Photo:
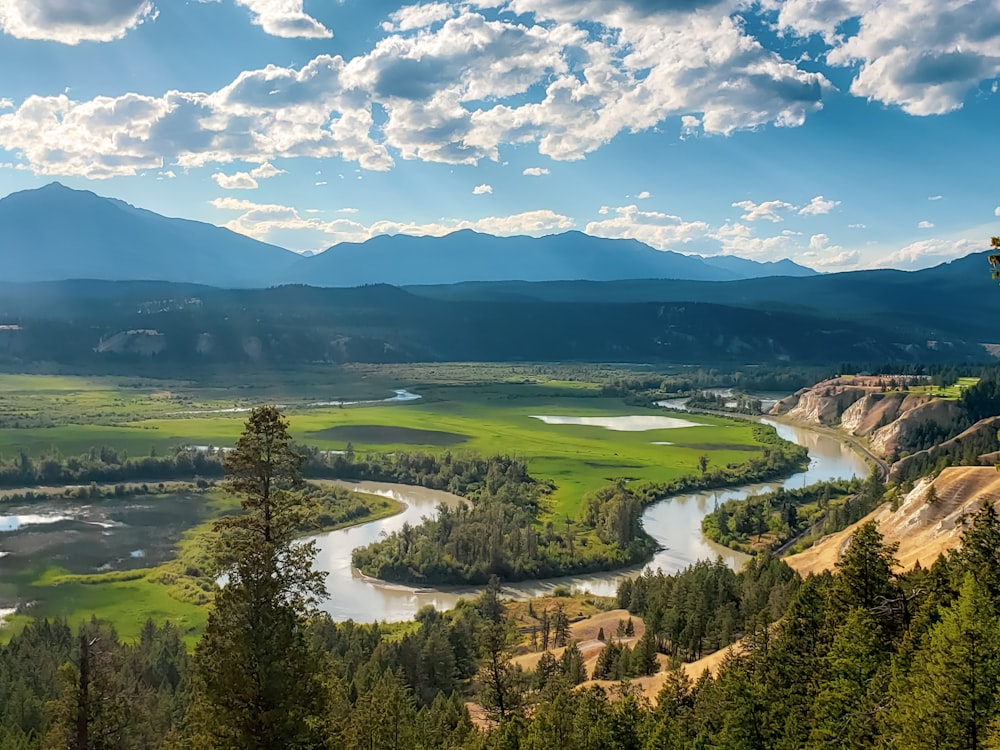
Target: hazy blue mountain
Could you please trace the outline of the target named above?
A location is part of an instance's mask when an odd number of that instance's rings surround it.
[[[260,286],[278,278],[299,255],[207,223],[170,218],[86,191],[73,190],[56,182],[44,187],[12,194],[0,200],[0,253],[4,281],[48,281],[77,278],[116,280],[151,280],[199,283],[220,286]]]
[[[701,257],[656,250],[638,241],[597,238],[576,231],[536,238],[524,236],[500,237],[463,230],[441,237],[379,236],[362,243],[342,243],[299,263],[292,281],[329,286],[350,286],[372,283],[387,283],[396,285],[445,284],[473,281],[585,279],[597,281],[642,278],[675,278],[712,281],[738,279],[742,274],[707,264]]]
[[[737,277],[745,279],[778,276],[786,276],[797,277],[819,275],[815,270],[798,264],[788,259],[761,262],[730,255],[720,255],[716,256],[707,256],[703,258],[706,264],[734,272]]]
[[[815,273],[789,261],[765,263],[730,257],[705,258],[657,250],[635,240],[606,239],[575,232],[540,237],[497,237],[464,230],[443,237],[379,236],[360,244],[343,243],[318,254],[299,254],[205,223],[167,217],[109,198],[53,183],[42,188],[13,193],[0,201],[0,260],[5,270],[3,279],[13,282],[52,281],[79,278],[110,280],[150,280],[205,284],[228,288],[259,288],[287,282],[339,287],[378,283],[398,285],[447,284],[470,281],[522,281],[658,279],[721,281],[775,275],[796,276]]]

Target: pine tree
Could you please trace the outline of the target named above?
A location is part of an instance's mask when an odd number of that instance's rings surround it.
[[[813,729],[807,748],[853,748],[876,747],[878,734],[876,722],[877,709],[885,695],[885,673],[880,671],[885,662],[884,641],[879,625],[865,609],[853,609],[838,630],[823,665],[821,687],[813,705],[812,713]]]
[[[477,633],[482,661],[479,676],[482,686],[480,702],[495,721],[502,723],[519,712],[523,698],[518,670],[512,661],[512,646],[517,635],[511,623],[505,616],[499,597],[500,582],[494,575],[476,603],[482,620]]]
[[[897,565],[894,556],[898,545],[885,545],[874,521],[869,521],[861,526],[855,533],[837,568],[839,575],[835,577],[833,597],[844,613],[858,606],[870,611],[896,596],[893,568]]]
[[[987,499],[974,517],[972,524],[963,536],[961,548],[956,556],[961,572],[970,574],[978,581],[983,584],[993,599],[1000,599],[1000,522],[993,503]]]
[[[972,750],[985,747],[990,725],[997,713],[997,690],[1000,685],[1000,620],[984,588],[967,574],[958,599],[942,613],[941,621],[934,626],[914,658],[912,669],[895,685],[890,731],[897,736],[896,744],[902,750],[922,748],[968,748]]]
[[[293,450],[287,422],[273,405],[253,409],[235,449],[226,456],[227,489],[240,497],[244,514],[222,518],[216,525],[219,541],[215,562],[228,581],[216,595],[215,606],[194,657],[196,698],[192,721],[197,731],[196,744],[217,749],[266,750],[309,748],[317,746],[315,717],[321,712],[322,692],[317,658],[305,638],[306,616],[324,592],[322,574],[313,570],[314,544],[293,543],[304,518],[295,488],[302,484],[300,469],[302,458]]]

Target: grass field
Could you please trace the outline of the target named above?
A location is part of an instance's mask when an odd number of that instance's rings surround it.
[[[351,371],[363,384],[336,390],[345,373],[337,371],[337,378],[305,379],[246,388],[236,400],[221,401],[214,385],[172,382],[10,375],[0,375],[0,456],[10,457],[22,450],[33,456],[56,450],[63,455],[81,454],[93,446],[108,445],[138,456],[180,445],[232,445],[242,430],[245,413],[219,410],[274,401],[285,404],[295,439],[322,449],[343,450],[350,441],[356,451],[469,450],[485,454],[511,453],[528,459],[531,474],[556,482],[550,513],[575,515],[584,494],[620,477],[638,480],[665,480],[697,470],[699,455],[708,455],[711,465],[744,462],[757,451],[750,424],[702,415],[690,418],[700,426],[623,433],[599,427],[543,424],[535,415],[592,416],[664,415],[663,409],[628,406],[617,399],[603,397],[595,384],[536,376],[516,375],[471,366],[465,371],[453,365],[442,378],[435,367],[414,368],[408,381],[390,381],[383,372]],[[383,398],[403,386],[423,396],[417,401],[379,405],[309,408],[311,402],[358,397]],[[27,405],[54,423],[50,426],[16,427],[10,416]],[[482,383],[479,378],[506,375],[503,382]],[[457,384],[464,373],[473,382]]]
[[[980,378],[976,377],[963,377],[958,379],[955,383],[949,386],[917,385],[908,387],[910,392],[931,395],[950,400],[956,400],[960,398],[965,390],[979,382]]]
[[[662,481],[698,471],[699,457],[707,455],[710,466],[744,462],[759,452],[750,423],[703,415],[680,415],[698,426],[625,432],[590,426],[543,423],[537,416],[593,417],[668,416],[664,409],[629,406],[619,399],[602,396],[599,385],[583,381],[589,372],[486,365],[326,368],[275,379],[243,380],[241,387],[226,387],[224,383],[0,374],[0,456],[9,459],[22,450],[35,457],[54,450],[67,457],[105,444],[138,456],[180,445],[231,446],[242,431],[246,413],[227,410],[275,402],[285,406],[295,440],[329,450],[343,450],[350,441],[355,451],[466,451],[513,454],[527,459],[531,475],[556,483],[541,519],[577,517],[585,494],[618,479]],[[53,569],[43,571],[33,584],[48,589],[35,614],[81,618],[92,612],[113,621],[127,637],[148,616],[173,620],[195,632],[204,621],[204,608],[177,568],[198,551],[206,524],[191,530],[179,544],[177,561],[144,572],[80,578]],[[387,398],[398,388],[407,388],[423,398],[411,402],[340,407],[310,407],[320,401]]]

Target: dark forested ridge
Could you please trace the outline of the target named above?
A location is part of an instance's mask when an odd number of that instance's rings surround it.
[[[913,311],[887,299],[883,314],[856,319],[819,293],[809,308],[781,302],[786,286],[811,279],[783,279],[770,305],[732,295],[711,302],[692,300],[683,291],[664,296],[661,301],[548,301],[525,297],[465,299],[432,298],[385,285],[336,290],[297,286],[255,290],[227,290],[152,282],[67,282],[32,284],[0,284],[0,364],[22,367],[53,363],[91,369],[184,367],[241,364],[290,367],[307,362],[509,361],[580,361],[771,364],[780,363],[984,361],[988,357],[980,342],[990,339],[968,321],[992,319],[991,314],[969,313],[971,302],[963,301],[955,314],[963,319],[944,330],[925,305]]]

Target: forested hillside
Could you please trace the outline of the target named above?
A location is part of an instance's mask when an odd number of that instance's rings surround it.
[[[562,361],[828,364],[835,361],[890,362],[985,361],[989,355],[964,328],[942,333],[928,324],[898,326],[891,317],[845,322],[840,310],[768,309],[733,298],[720,302],[693,302],[674,297],[655,302],[554,302],[514,297],[498,300],[435,299],[380,285],[343,290],[293,286],[254,290],[227,290],[158,283],[114,282],[69,282],[45,284],[0,285],[0,365],[19,367],[53,363],[93,369],[213,367],[241,364],[290,367],[307,362]],[[947,346],[936,339],[948,335]]]

